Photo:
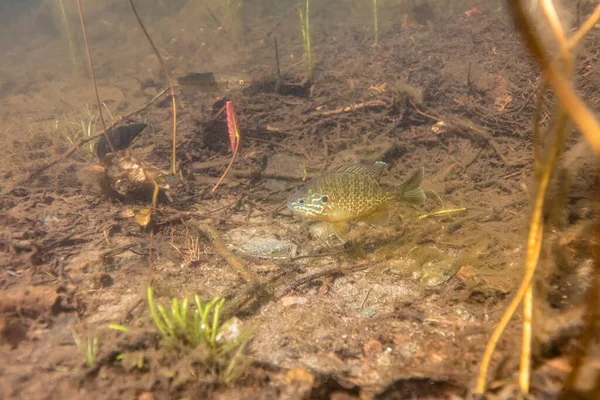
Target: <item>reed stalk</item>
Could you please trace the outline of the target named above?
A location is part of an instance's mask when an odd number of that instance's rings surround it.
[[[532,301],[532,283],[538,262],[542,244],[543,232],[543,210],[545,194],[564,144],[569,117],[573,120],[594,151],[600,152],[600,124],[591,111],[579,97],[572,86],[574,56],[572,52],[580,41],[596,23],[600,17],[600,4],[583,26],[568,40],[557,16],[552,3],[548,0],[542,0],[545,16],[553,31],[560,48],[558,59],[548,56],[543,48],[539,38],[531,28],[532,23],[523,8],[523,4],[518,0],[510,0],[509,4],[514,20],[531,52],[535,57],[543,72],[544,80],[538,96],[542,97],[548,85],[552,86],[560,102],[554,129],[554,139],[548,148],[546,157],[542,158],[539,141],[539,124],[542,99],[537,100],[533,131],[535,178],[537,188],[530,222],[525,269],[525,275],[518,290],[492,334],[484,352],[474,393],[483,394],[485,390],[485,380],[493,352],[500,337],[522,300],[524,304],[523,319],[523,336],[520,361],[519,385],[523,394],[528,395],[531,364]]]
[[[377,0],[373,0],[373,16],[374,36],[374,44],[377,45],[378,43],[378,13]]]
[[[63,34],[67,39],[69,46],[69,52],[73,67],[73,73],[77,75],[80,71],[80,65],[78,61],[76,56],[75,43],[73,37],[72,31],[65,9],[63,0],[59,0],[59,5],[61,12],[61,22],[62,26]]]
[[[313,79],[313,68],[311,48],[310,37],[309,12],[309,8],[310,0],[306,0],[306,4],[305,15],[303,12],[301,7],[298,7],[299,16],[300,20],[302,33],[304,48],[307,65],[308,78],[311,83]]]

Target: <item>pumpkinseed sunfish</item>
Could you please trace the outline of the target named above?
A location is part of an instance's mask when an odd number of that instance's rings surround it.
[[[389,189],[383,186],[379,182],[384,170],[386,163],[379,161],[372,165],[354,164],[342,166],[320,177],[313,179],[289,198],[286,206],[294,212],[307,218],[326,222],[342,242],[346,241],[348,230],[348,222],[352,220],[361,220],[377,226],[382,226],[388,222],[390,215],[390,203],[400,201],[419,206],[425,201],[425,195],[420,185],[424,176],[424,169],[420,168],[414,171],[405,182],[395,189]]]
[[[252,80],[249,75],[242,73],[221,73],[206,72],[202,73],[191,73],[182,77],[178,78],[178,83],[183,86],[191,86],[196,87],[205,92],[230,92],[241,91],[250,87]]]

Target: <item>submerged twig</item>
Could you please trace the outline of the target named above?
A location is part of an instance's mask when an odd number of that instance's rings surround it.
[[[357,111],[362,109],[371,108],[376,108],[388,106],[386,102],[381,100],[371,100],[339,108],[333,110],[321,111],[317,111],[310,114],[304,118],[304,122],[314,118],[330,116],[337,115],[353,111]]]
[[[212,11],[208,5],[206,5],[206,8],[209,14],[218,27],[216,28],[223,28],[223,26],[220,21]]]
[[[378,43],[378,13],[377,0],[373,0],[373,15],[374,35],[374,44],[377,45]]]
[[[246,282],[257,281],[256,276],[246,268],[244,261],[232,253],[227,247],[221,238],[220,234],[210,225],[208,223],[192,222],[189,224],[211,240],[216,250],[225,260],[231,268],[243,278]]]
[[[107,141],[107,143],[113,154],[115,150],[112,144],[108,135],[108,131],[107,126],[105,120],[103,116],[102,108],[102,104],[100,100],[98,89],[95,76],[92,57],[89,47],[89,41],[88,43],[87,33],[84,16],[82,7],[81,0],[77,0],[79,12],[80,19],[82,27],[83,35],[86,48],[90,70],[91,75],[96,97],[97,102],[98,110],[100,116],[104,131],[103,133]]]
[[[425,214],[419,216],[418,219],[422,219],[434,216],[459,212],[464,211],[466,211],[466,208],[458,208],[454,209],[444,209],[429,213]]]
[[[277,294],[276,297],[280,298],[286,295],[301,286],[312,281],[322,278],[327,277],[353,272],[369,268],[376,264],[361,264],[349,267],[341,268],[339,267],[315,273],[301,278],[297,280]]]
[[[172,155],[172,164],[171,173],[175,175],[177,171],[176,160],[176,148],[177,126],[177,111],[175,95],[171,79],[164,61],[157,48],[153,42],[140,17],[134,5],[133,0],[129,0],[130,4],[138,22],[151,46],[154,51],[165,74],[172,98],[173,116],[173,132]]]
[[[276,77],[275,92],[278,93],[280,92],[281,82],[281,78],[280,61],[279,56],[278,45],[276,36],[273,36],[274,46],[274,54],[276,66]]]

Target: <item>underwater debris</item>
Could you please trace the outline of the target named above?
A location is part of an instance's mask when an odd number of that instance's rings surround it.
[[[150,200],[156,188],[168,197],[167,191],[169,186],[164,179],[165,172],[143,161],[139,161],[132,157],[126,152],[120,152],[116,154],[110,154],[103,160],[104,168],[103,184],[111,189],[119,195],[125,197],[141,195]]]
[[[111,152],[107,139],[107,136],[116,151],[125,150],[137,136],[142,131],[148,126],[143,123],[135,123],[109,129],[106,136],[102,136],[98,142],[96,149],[96,154],[100,160],[102,159]]]

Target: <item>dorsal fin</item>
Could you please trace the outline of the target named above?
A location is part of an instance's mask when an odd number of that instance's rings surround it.
[[[350,173],[363,174],[368,176],[378,181],[379,181],[383,174],[385,168],[387,164],[381,161],[378,161],[373,164],[368,165],[362,164],[349,164],[343,165],[334,169],[329,172],[334,173]]]

